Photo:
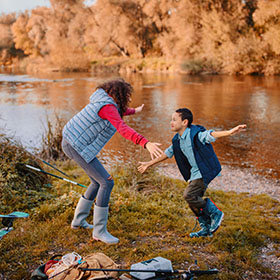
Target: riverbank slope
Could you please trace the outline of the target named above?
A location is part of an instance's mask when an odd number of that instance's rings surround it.
[[[70,225],[73,215],[74,208],[84,189],[56,179],[52,180],[52,186],[49,190],[53,197],[30,210],[30,218],[16,222],[14,231],[10,232],[1,242],[0,252],[2,260],[0,264],[1,279],[28,279],[30,272],[40,264],[46,262],[53,254],[64,254],[74,251],[83,256],[93,252],[102,252],[106,254],[123,267],[129,268],[131,264],[158,256],[164,257],[171,260],[174,268],[187,268],[197,260],[201,269],[216,268],[220,270],[218,279],[277,279],[279,271],[279,208],[279,202],[266,195],[253,195],[209,189],[207,193],[225,213],[225,218],[220,228],[215,234],[213,238],[199,239],[190,239],[189,234],[193,228],[195,220],[182,197],[186,185],[183,181],[160,175],[153,169],[143,175],[139,174],[134,165],[128,166],[116,166],[112,171],[115,183],[110,202],[110,214],[108,226],[108,230],[120,239],[120,244],[109,246],[92,240],[91,231],[81,230],[71,230]],[[80,183],[85,185],[89,184],[88,176],[71,161],[56,162],[57,167],[67,173]],[[91,214],[88,221],[92,220]]]
[[[221,190],[227,192],[245,193],[251,195],[256,195],[267,194],[272,198],[280,201],[280,184],[279,180],[275,179],[270,179],[257,174],[255,174],[250,171],[243,168],[243,169],[231,167],[232,166],[223,165],[222,168],[221,176],[216,177],[210,184],[208,187],[214,190]],[[167,176],[171,178],[183,180],[183,178],[175,164],[162,164],[157,168],[160,174]]]

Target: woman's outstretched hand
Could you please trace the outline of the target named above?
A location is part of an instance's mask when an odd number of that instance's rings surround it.
[[[135,113],[139,113],[143,110],[144,104],[142,104],[142,105],[135,108]]]
[[[160,157],[163,153],[163,152],[158,146],[162,145],[160,143],[148,142],[147,141],[146,148],[150,153],[151,157],[151,159],[152,159]]]

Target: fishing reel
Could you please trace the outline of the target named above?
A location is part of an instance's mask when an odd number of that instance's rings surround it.
[[[179,277],[180,275],[180,280],[190,280],[194,279],[195,275],[191,275],[193,274],[187,272],[187,273],[180,274]]]
[[[179,274],[180,278],[180,280],[190,280],[194,279],[195,275],[192,271],[191,268],[195,267],[195,268],[199,269],[199,267],[197,263],[197,260],[195,260],[195,263],[190,265],[188,268],[188,270],[181,274]]]
[[[13,227],[14,218],[7,217],[3,217],[5,218],[2,218],[2,223],[5,227],[9,229],[9,228]]]

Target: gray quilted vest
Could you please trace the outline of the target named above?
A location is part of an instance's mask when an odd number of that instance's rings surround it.
[[[118,107],[114,100],[102,89],[98,89],[91,95],[90,99],[90,103],[85,107],[71,119],[66,124],[63,129],[63,138],[81,155],[84,160],[88,163],[94,159],[100,151],[111,138],[117,130],[113,126],[108,120],[104,120],[98,116],[98,112],[104,105],[111,104],[115,105],[117,109]]]

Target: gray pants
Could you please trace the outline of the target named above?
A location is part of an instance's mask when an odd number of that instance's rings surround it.
[[[197,179],[190,182],[184,193],[184,197],[192,211],[194,212],[197,217],[201,211],[199,210],[205,208],[206,202],[203,198],[205,192],[207,188],[207,186],[203,181],[203,179]]]
[[[64,152],[69,158],[74,160],[86,173],[90,177],[91,183],[84,194],[84,198],[88,200],[94,200],[96,197],[96,205],[100,207],[107,207],[109,203],[111,192],[114,185],[113,179],[108,179],[110,175],[103,166],[97,158],[95,158],[90,162],[88,164],[64,138],[62,141],[62,148]]]

